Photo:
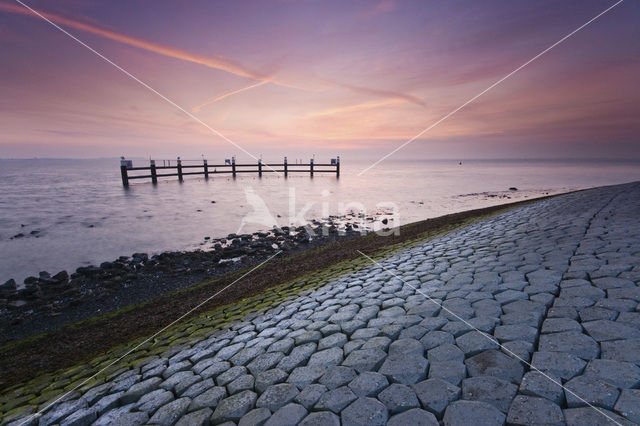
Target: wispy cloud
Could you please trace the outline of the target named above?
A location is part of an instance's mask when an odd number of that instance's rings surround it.
[[[313,118],[337,115],[356,112],[373,109],[384,107],[391,105],[405,102],[405,100],[396,98],[382,101],[374,102],[363,103],[327,109],[321,111],[315,112],[310,113],[305,115],[304,118]]]
[[[261,86],[269,82],[267,81],[260,81],[253,84],[242,88],[237,90],[231,91],[219,96],[212,98],[193,108],[191,112],[195,113],[199,112],[202,108],[206,106],[224,99],[239,93]]]
[[[332,81],[331,83],[335,85],[352,91],[358,93],[364,94],[372,96],[395,99],[402,99],[408,102],[413,103],[420,106],[427,106],[423,99],[415,96],[406,94],[399,92],[384,90],[376,89]]]
[[[374,7],[368,10],[364,15],[367,18],[371,18],[375,16],[389,12],[395,8],[395,0],[382,0],[376,3]]]
[[[68,18],[39,10],[38,12],[57,24],[93,34],[134,47],[169,57],[199,64],[211,68],[225,71],[236,75],[253,79],[280,84],[272,79],[268,76],[250,69],[230,59],[219,56],[204,56],[173,47],[133,37],[73,19]],[[38,18],[32,12],[22,6],[4,3],[0,3],[0,11],[18,14],[25,16]]]

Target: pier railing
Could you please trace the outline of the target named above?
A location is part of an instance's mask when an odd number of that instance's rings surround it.
[[[317,173],[332,173],[340,177],[340,156],[331,159],[329,163],[315,163],[314,159],[310,159],[308,163],[289,163],[285,156],[283,163],[263,163],[261,159],[256,163],[236,163],[234,156],[223,164],[209,164],[207,159],[203,159],[201,164],[185,164],[179,157],[175,160],[149,160],[149,166],[134,166],[132,161],[121,157],[120,166],[123,186],[128,187],[130,180],[141,179],[151,179],[152,183],[157,184],[158,178],[169,177],[177,177],[181,183],[185,176],[198,175],[202,176],[206,179],[213,175],[224,174],[231,174],[234,179],[239,174],[254,173],[261,177],[265,173],[274,172],[281,173],[286,177],[291,173],[307,173],[312,177]],[[146,172],[132,174],[129,172]]]

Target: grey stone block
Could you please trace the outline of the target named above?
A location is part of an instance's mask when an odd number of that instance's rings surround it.
[[[197,411],[184,415],[176,424],[176,426],[210,426],[210,419],[213,413],[213,411],[209,408],[204,408]]]
[[[497,341],[493,336],[477,331],[471,331],[456,338],[456,344],[468,357],[490,349],[496,349],[500,346]]]
[[[261,408],[263,407],[268,409],[273,412],[277,411],[280,408],[294,400],[294,398],[298,395],[299,391],[294,385],[287,383],[282,383],[280,384],[272,385],[264,391],[256,401],[256,407]]]
[[[172,426],[186,413],[191,401],[189,398],[180,398],[160,407],[151,418],[149,421],[154,424],[165,426]]]
[[[355,371],[351,368],[343,366],[336,366],[331,368],[320,378],[319,383],[325,386],[329,389],[334,389],[346,385],[354,379],[355,379],[357,375]]]
[[[397,353],[391,355],[387,358],[379,369],[379,373],[384,374],[390,381],[408,385],[416,383],[426,378],[427,370],[429,363],[425,358],[410,352],[406,355],[401,355]],[[422,345],[418,342],[421,351]]]
[[[135,406],[138,410],[146,412],[150,415],[154,413],[159,407],[173,400],[174,398],[173,394],[169,391],[159,389],[143,396],[139,399]],[[113,408],[116,405],[112,405]]]
[[[298,424],[301,420],[307,416],[308,412],[305,408],[298,404],[290,403],[277,411],[269,418],[265,424],[265,426],[294,426]]]
[[[582,326],[577,321],[567,318],[549,318],[544,321],[541,331],[543,333],[552,333],[572,331],[577,332],[582,332]]]
[[[502,426],[505,420],[505,415],[492,405],[483,402],[475,401],[468,401],[460,400],[452,403],[447,407],[443,419],[443,425],[448,426],[468,425],[471,424],[478,426]]]
[[[438,361],[430,364],[428,379],[441,379],[458,386],[466,376],[466,369],[465,364],[461,361]]]
[[[607,341],[601,343],[602,351],[602,359],[609,359],[624,362],[630,362],[640,364],[640,339],[627,339],[629,340]]]
[[[366,350],[356,350],[349,354],[342,364],[342,365],[353,368],[358,372],[371,371],[377,370],[382,364],[387,355],[385,352],[379,349],[368,349]]]
[[[637,424],[640,424],[640,389],[624,389],[615,405],[615,411],[629,420]]]
[[[385,406],[380,402],[372,398],[365,397],[363,398],[359,398],[342,411],[341,416],[342,426],[380,426],[385,425],[388,419],[388,412]]]
[[[268,387],[275,384],[284,382],[288,378],[288,374],[282,370],[278,369],[270,369],[257,374],[255,378],[255,389],[260,393],[264,392]]]
[[[386,406],[390,413],[394,414],[402,412],[412,408],[416,408],[420,406],[419,402],[414,391],[409,386],[394,383],[385,389],[376,398]]]
[[[294,399],[295,402],[303,406],[309,410],[315,405],[322,395],[329,390],[323,385],[319,384],[310,384],[301,390],[301,391]]]
[[[576,356],[571,354],[559,352],[534,352],[532,358],[532,366],[545,373],[566,380],[568,380],[582,373],[587,363]]]
[[[343,360],[343,352],[342,348],[336,347],[331,348],[327,349],[312,354],[308,362],[308,366],[316,366],[324,368],[332,367],[340,364]]]
[[[300,389],[301,389],[312,383],[316,382],[326,371],[323,367],[315,366],[310,367],[298,367],[292,371],[287,380],[287,382],[296,385]]]
[[[563,404],[564,398],[564,390],[562,387],[562,382],[560,378],[550,375],[549,373],[543,374],[537,371],[530,371],[524,376],[519,388],[519,392],[524,395],[546,398],[560,406]]]
[[[583,322],[582,325],[590,336],[599,342],[612,340],[631,339],[640,338],[640,330],[634,327],[617,322],[608,320],[596,320],[598,321]]]
[[[435,416],[429,412],[418,408],[414,408],[391,417],[387,423],[387,426],[438,426],[439,424]]]
[[[469,375],[470,377],[485,375],[493,376],[519,384],[524,373],[524,369],[521,363],[515,359],[495,350],[488,350],[472,357],[465,361]]]
[[[517,386],[507,381],[490,376],[479,376],[465,379],[462,383],[462,397],[467,400],[473,400],[485,402],[494,406],[504,413],[508,412],[510,405],[518,390]]]
[[[588,362],[584,374],[587,375],[597,377],[617,387],[625,389],[635,388],[640,386],[640,367],[630,363],[604,359],[595,359]]]
[[[583,359],[592,359],[598,357],[600,350],[598,344],[590,337],[584,334],[575,332],[561,332],[563,333],[544,334],[540,336],[539,347],[539,351],[561,352],[575,355]]]
[[[564,417],[560,407],[547,399],[529,396],[517,395],[513,401],[509,410],[506,423],[514,425],[555,425],[560,426],[564,425]]]
[[[215,424],[219,424],[228,421],[238,422],[246,413],[253,409],[256,402],[257,396],[254,392],[248,391],[244,391],[219,401],[211,418],[211,421]]]
[[[582,407],[578,408],[564,409],[564,415],[567,426],[600,425],[613,425],[632,426],[633,423],[610,411],[600,408],[594,409],[590,407]]]
[[[440,379],[429,379],[416,384],[412,387],[423,407],[428,410],[441,417],[448,405],[459,398],[461,394],[461,390],[460,388]]]
[[[323,394],[313,408],[316,410],[328,410],[335,413],[339,413],[352,402],[358,398],[348,387],[344,386],[329,391]]]
[[[389,385],[388,379],[382,374],[375,372],[362,372],[348,384],[349,388],[359,397],[364,397],[368,396],[373,397],[377,395],[380,391]]]
[[[576,377],[565,383],[565,395],[568,408],[593,405],[611,410],[616,402],[620,394],[616,387],[596,377],[585,375]]]
[[[462,350],[457,346],[449,343],[445,343],[428,351],[427,357],[430,362],[449,361],[464,361],[465,356]]]
[[[301,426],[340,426],[340,418],[335,414],[331,412],[325,411],[320,412],[315,412],[310,414],[302,420],[299,424]]]
[[[268,409],[263,407],[264,408],[256,408],[250,411],[242,417],[238,423],[238,426],[261,426],[271,417],[271,413]]]

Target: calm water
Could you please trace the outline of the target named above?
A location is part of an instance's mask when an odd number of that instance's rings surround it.
[[[341,178],[317,175],[313,180],[306,176],[294,176],[289,178],[241,176],[236,179],[216,176],[208,181],[198,178],[187,178],[183,184],[171,179],[153,187],[150,183],[134,182],[128,191],[121,187],[118,160],[0,160],[0,282],[12,277],[19,281],[42,270],[54,273],[62,269],[72,271],[79,266],[99,263],[137,252],[154,253],[203,247],[204,237],[220,238],[232,232],[251,232],[270,228],[275,221],[283,227],[295,216],[309,220],[339,213],[349,207],[363,206],[368,214],[396,211],[399,222],[404,223],[454,212],[527,198],[542,194],[640,180],[640,163],[627,162],[466,161],[462,166],[453,161],[403,162],[387,162],[358,178],[357,173],[367,165],[343,162]],[[513,186],[519,188],[517,192],[507,190]],[[20,233],[25,234],[22,238],[11,238]],[[141,160],[133,165],[144,165]]]

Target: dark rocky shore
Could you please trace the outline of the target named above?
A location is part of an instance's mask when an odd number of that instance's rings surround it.
[[[146,301],[165,293],[188,287],[205,280],[221,276],[260,262],[280,251],[291,254],[311,249],[341,238],[348,238],[368,232],[371,224],[377,220],[385,227],[389,219],[362,218],[352,213],[346,216],[332,216],[322,221],[313,221],[308,226],[275,228],[269,231],[250,234],[230,234],[225,238],[211,239],[205,236],[205,243],[209,248],[202,250],[166,252],[150,256],[145,253],[135,253],[131,256],[122,256],[112,262],[104,262],[98,266],[83,266],[70,274],[65,270],[52,275],[44,270],[37,276],[25,278],[23,285],[18,285],[12,278],[0,286],[0,343],[23,338],[60,327],[95,315],[107,313],[132,304]]]

